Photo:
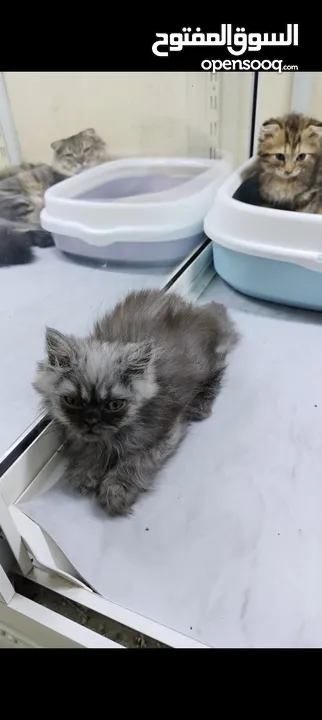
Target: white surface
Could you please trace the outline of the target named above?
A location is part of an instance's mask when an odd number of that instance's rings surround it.
[[[191,428],[190,435],[160,476],[154,493],[138,502],[133,518],[109,520],[90,498],[78,498],[58,484],[47,493],[20,508],[41,525],[55,540],[85,579],[109,600],[207,644],[218,647],[322,647],[322,534],[321,433],[322,391],[319,379],[322,336],[314,315],[280,310],[240,298],[240,309],[231,310],[243,335],[242,343],[232,356],[224,388],[215,405],[212,418]],[[216,279],[204,294],[203,301],[216,297],[223,284]],[[238,306],[239,296],[227,290],[228,307]]]
[[[53,591],[64,598],[75,602],[106,617],[147,636],[166,645],[171,648],[180,649],[186,648],[193,649],[207,649],[209,646],[199,642],[186,635],[181,634],[163,625],[158,624],[143,615],[133,612],[115,603],[111,602],[94,592],[77,587],[74,587],[71,583],[58,578],[53,574],[35,567],[28,576],[30,580],[48,589]]]
[[[227,159],[217,160],[170,158],[140,158],[121,160],[105,163],[59,183],[45,192],[45,207],[40,215],[43,228],[56,235],[75,237],[90,244],[106,246],[115,242],[149,242],[158,240],[164,242],[189,237],[202,232],[203,220],[212,203],[217,188],[230,173],[232,168],[231,162]],[[140,178],[143,193],[125,197],[116,197],[112,194],[108,200],[80,197],[107,183],[131,179],[133,187],[138,184],[133,181]],[[182,176],[181,182],[175,187],[171,187],[171,181],[176,177]],[[167,177],[171,188],[161,191],[154,191],[166,184]],[[157,175],[161,178],[158,184]]]
[[[0,647],[3,639],[5,646],[12,644],[27,647],[50,648],[97,648],[124,649],[123,646],[59,614],[15,592],[14,596],[8,604],[0,603]]]
[[[12,599],[15,593],[14,587],[9,580],[4,570],[0,564],[0,602],[5,603],[9,603]]]
[[[130,290],[151,287],[163,286],[170,276],[171,269],[125,270],[98,268],[68,260],[53,248],[43,250],[35,249],[36,261],[30,265],[0,268],[0,318],[1,340],[0,369],[0,458],[34,420],[36,416],[38,399],[31,386],[36,367],[36,362],[42,358],[44,350],[44,338],[45,324],[67,332],[85,333],[99,315],[112,306]]]
[[[214,203],[205,218],[204,225],[204,231],[209,238],[224,247],[238,252],[274,260],[291,262],[312,270],[322,272],[322,215],[277,210],[252,205],[233,199],[233,195],[242,182],[241,174],[244,169],[252,166],[255,158],[251,158],[230,176],[219,188],[216,194]]]
[[[22,571],[26,576],[32,568],[32,565],[24,543],[23,543],[20,531],[11,515],[3,498],[0,494],[0,524],[1,530],[9,545]]]
[[[23,539],[23,542],[32,558],[34,566],[45,569],[54,574],[58,581],[62,579],[72,583],[78,587],[82,587],[88,589],[88,585],[84,584],[79,578],[78,573],[52,540],[40,527],[16,507],[12,506],[9,511],[19,533]]]

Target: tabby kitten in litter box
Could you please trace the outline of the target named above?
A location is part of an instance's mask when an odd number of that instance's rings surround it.
[[[20,166],[5,169],[0,176],[0,220],[7,220],[11,222],[0,224],[0,266],[27,263],[33,260],[32,246],[47,247],[54,244],[50,233],[43,230],[40,225],[40,213],[44,205],[44,194],[49,187],[66,178],[107,161],[108,157],[106,145],[94,129],[90,128],[69,137],[52,143],[53,155],[52,165],[32,165],[24,163]]]
[[[258,173],[259,193],[264,205],[293,211],[322,214],[322,121],[296,113],[292,113],[282,117],[272,118],[264,122],[260,131],[255,172]]]
[[[67,478],[81,493],[94,492],[109,515],[127,514],[139,496],[151,487],[156,474],[181,443],[191,422],[203,420],[211,414],[213,402],[220,390],[226,368],[227,356],[237,343],[239,335],[224,306],[213,303],[195,307],[174,294],[148,290],[130,294],[109,313],[96,323],[91,334],[83,339],[46,328],[46,358],[39,363],[34,388],[42,397],[42,406],[62,432],[68,464]]]

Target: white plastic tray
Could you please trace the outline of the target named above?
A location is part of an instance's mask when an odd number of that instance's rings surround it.
[[[134,262],[154,264],[175,262],[188,255],[199,242],[203,233],[203,221],[214,200],[217,189],[231,172],[232,164],[228,154],[214,160],[173,158],[143,158],[113,161],[89,170],[77,176],[61,182],[49,189],[45,195],[45,207],[41,214],[41,223],[44,229],[52,233],[57,246],[63,252],[123,263]]]
[[[313,214],[284,211],[247,204],[233,198],[234,193],[242,183],[242,173],[253,166],[255,158],[251,158],[226,179],[218,189],[213,205],[205,217],[204,228],[206,235],[212,240],[227,249],[253,256],[278,261],[284,261],[296,264],[310,270],[322,272],[322,216]]]

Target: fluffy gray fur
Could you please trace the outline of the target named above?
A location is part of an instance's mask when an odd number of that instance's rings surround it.
[[[1,218],[17,222],[23,222],[32,224],[39,223],[40,217],[40,212],[43,206],[44,192],[59,180],[50,166],[43,164],[28,170],[14,173],[1,181],[0,186],[0,208]]]
[[[224,306],[213,303],[195,307],[173,293],[148,290],[130,294],[98,322],[89,336],[82,339],[46,328],[46,358],[39,363],[34,387],[41,396],[43,407],[56,422],[62,432],[68,464],[67,475],[70,481],[81,493],[94,492],[109,515],[128,514],[140,494],[149,490],[157,473],[183,440],[190,422],[203,420],[211,414],[213,402],[220,390],[226,367],[227,355],[237,343],[239,335]]]
[[[4,168],[0,170],[0,181],[11,177],[27,170],[31,170],[36,166],[33,164],[24,162],[19,165],[13,166],[12,165]]]
[[[47,188],[59,180],[56,173],[46,164],[41,166],[9,175],[9,168],[7,178],[0,181],[0,266],[6,266],[31,262],[33,258],[32,247],[38,246],[43,248],[53,246],[52,235],[41,228],[39,217],[43,202],[43,195]]]
[[[44,196],[47,189],[58,182],[66,178],[107,161],[108,157],[106,144],[92,127],[67,138],[53,142],[51,146],[53,153],[52,165],[39,164],[35,165],[24,163],[18,166],[12,166],[0,171],[0,266],[25,263],[33,261],[32,246],[49,247],[54,244],[51,234],[43,230],[40,225],[40,213],[44,205]]]

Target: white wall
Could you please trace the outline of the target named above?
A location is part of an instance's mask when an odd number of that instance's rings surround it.
[[[286,72],[281,74],[274,72],[261,72],[258,92],[258,118],[260,123],[272,116],[279,115],[289,112],[291,108],[291,104],[294,74],[290,72]]]
[[[107,143],[112,155],[150,154],[183,156],[189,154],[189,119],[187,115],[187,103],[193,104],[193,88],[189,87],[189,73],[51,72],[5,72],[4,77],[23,157],[31,161],[49,161],[51,157],[50,142],[75,133],[87,127],[94,127]],[[203,130],[201,121],[201,135]]]
[[[280,74],[276,72],[263,72],[259,74],[258,93],[256,119],[255,134],[255,149],[260,126],[263,122],[273,116],[278,116],[288,112],[292,109],[292,102],[293,82],[295,73],[287,72]]]
[[[230,151],[240,163],[247,156],[251,103],[252,78],[250,73],[226,73],[215,75],[203,72],[153,73],[27,72],[7,72],[3,74],[22,156],[25,160],[49,162],[51,158],[50,142],[72,134],[93,125],[106,141],[112,156],[135,155],[210,156],[213,148],[219,145],[224,149]]]
[[[317,72],[315,73],[303,73],[303,76],[307,76],[308,91],[309,101],[306,110],[307,113],[320,120],[322,120],[322,72]]]
[[[222,148],[231,153],[236,167],[248,159],[249,153],[252,108],[253,96],[253,73],[245,72],[231,72],[223,74],[219,98],[219,143]]]
[[[292,110],[314,116],[322,121],[322,72],[316,72],[312,73],[304,72],[296,73],[285,73],[281,75],[270,73],[262,73],[263,77],[261,81],[259,95],[259,120],[262,121],[270,115],[279,114]]]

